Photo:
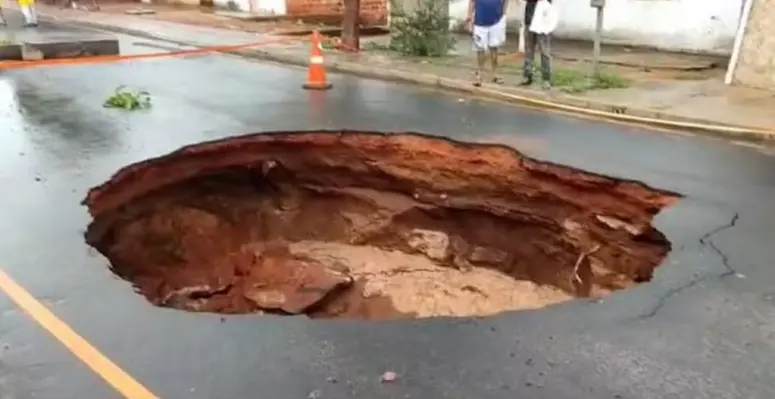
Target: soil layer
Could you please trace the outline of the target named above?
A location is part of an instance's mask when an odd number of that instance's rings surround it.
[[[86,233],[87,241],[110,260],[114,273],[131,282],[151,303],[186,310],[231,313],[307,314],[313,317],[358,317],[370,319],[409,317],[486,315],[508,310],[538,307],[576,297],[600,296],[648,280],[671,247],[666,238],[649,224],[655,214],[678,199],[679,195],[647,187],[642,183],[617,179],[531,159],[510,148],[458,142],[414,134],[388,134],[361,132],[287,132],[251,135],[192,145],[167,155],[125,167],[105,183],[91,190],[84,202],[94,219]]]

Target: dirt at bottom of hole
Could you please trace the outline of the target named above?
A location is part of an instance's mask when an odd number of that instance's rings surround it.
[[[315,259],[327,267],[336,268],[347,267],[347,273],[355,279],[356,283],[354,288],[327,302],[325,307],[311,315],[350,317],[385,318],[403,315],[410,317],[456,316],[480,316],[491,315],[510,310],[538,308],[572,299],[571,295],[551,286],[541,286],[532,282],[517,280],[497,270],[479,267],[462,270],[438,265],[423,256],[407,254],[399,251],[389,251],[367,246],[357,246],[335,243],[301,242],[290,245],[290,249],[294,254]],[[384,302],[389,299],[389,306]]]
[[[243,314],[247,313],[304,314],[314,318],[352,318],[375,320],[445,316],[487,316],[510,310],[533,309],[572,299],[571,295],[555,287],[515,279],[497,270],[480,267],[461,269],[440,265],[424,256],[373,247],[314,241],[302,241],[290,244],[279,241],[246,244],[238,251],[214,262],[217,267],[186,269],[168,268],[152,269],[132,278],[147,298],[158,305],[192,311]],[[595,294],[604,295],[601,288]]]

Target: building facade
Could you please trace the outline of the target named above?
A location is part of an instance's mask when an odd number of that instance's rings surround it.
[[[750,11],[742,36],[739,54],[732,79],[732,83],[771,90],[775,90],[775,0],[752,0]]]
[[[663,50],[724,55],[731,54],[744,0],[606,0],[603,39],[605,43],[651,47]],[[313,16],[341,16],[344,7],[343,0],[214,0],[216,5],[224,7],[230,3],[242,11],[265,12],[296,17]],[[552,0],[560,9],[560,23],[555,34],[559,38],[586,40],[592,40],[595,24],[595,11],[590,5],[590,0]],[[367,24],[380,24],[387,22],[388,0],[361,0],[361,17]],[[452,25],[460,24],[465,17],[469,0],[449,0],[449,10]],[[509,22],[516,31],[522,18],[522,0],[508,0],[509,4]],[[772,3],[773,0],[753,0],[757,2]],[[398,0],[402,3],[413,2],[419,0]]]
[[[663,50],[726,55],[731,53],[744,0],[605,0],[603,41],[607,43],[651,47]],[[593,38],[595,23],[595,11],[590,5],[590,0],[553,0],[554,4],[559,7],[560,15],[559,25],[555,33],[557,37],[569,39],[589,40]],[[459,21],[465,17],[468,0],[450,0],[450,16]],[[510,0],[509,21],[515,28],[521,19],[521,3],[517,0]]]
[[[276,15],[288,15],[294,17],[330,17],[334,19],[341,17],[344,9],[344,0],[214,0],[214,5],[223,8],[232,7],[241,11],[271,14]],[[361,19],[368,24],[384,24],[387,20],[387,6],[388,0],[361,0]]]

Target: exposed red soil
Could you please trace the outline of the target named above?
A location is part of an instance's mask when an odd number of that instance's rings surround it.
[[[249,135],[189,146],[168,155],[125,167],[107,182],[91,190],[84,202],[94,218],[87,232],[87,242],[110,259],[114,272],[131,283],[154,304],[189,310],[234,313],[267,312],[328,317],[360,317],[370,319],[443,315],[479,315],[520,308],[537,307],[579,296],[597,296],[649,280],[671,245],[650,223],[655,214],[680,196],[638,184],[530,159],[506,147],[454,142],[420,135],[349,132],[308,132]]]

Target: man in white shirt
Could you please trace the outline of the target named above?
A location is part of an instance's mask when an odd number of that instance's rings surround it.
[[[551,88],[552,83],[551,50],[551,39],[550,34],[540,34],[530,31],[530,25],[535,14],[536,6],[540,0],[526,0],[524,16],[524,30],[526,49],[523,70],[524,79],[520,85],[527,86],[533,85],[533,78],[534,62],[536,47],[539,47],[540,55],[542,84],[545,89]],[[550,2],[552,0],[545,0]]]

